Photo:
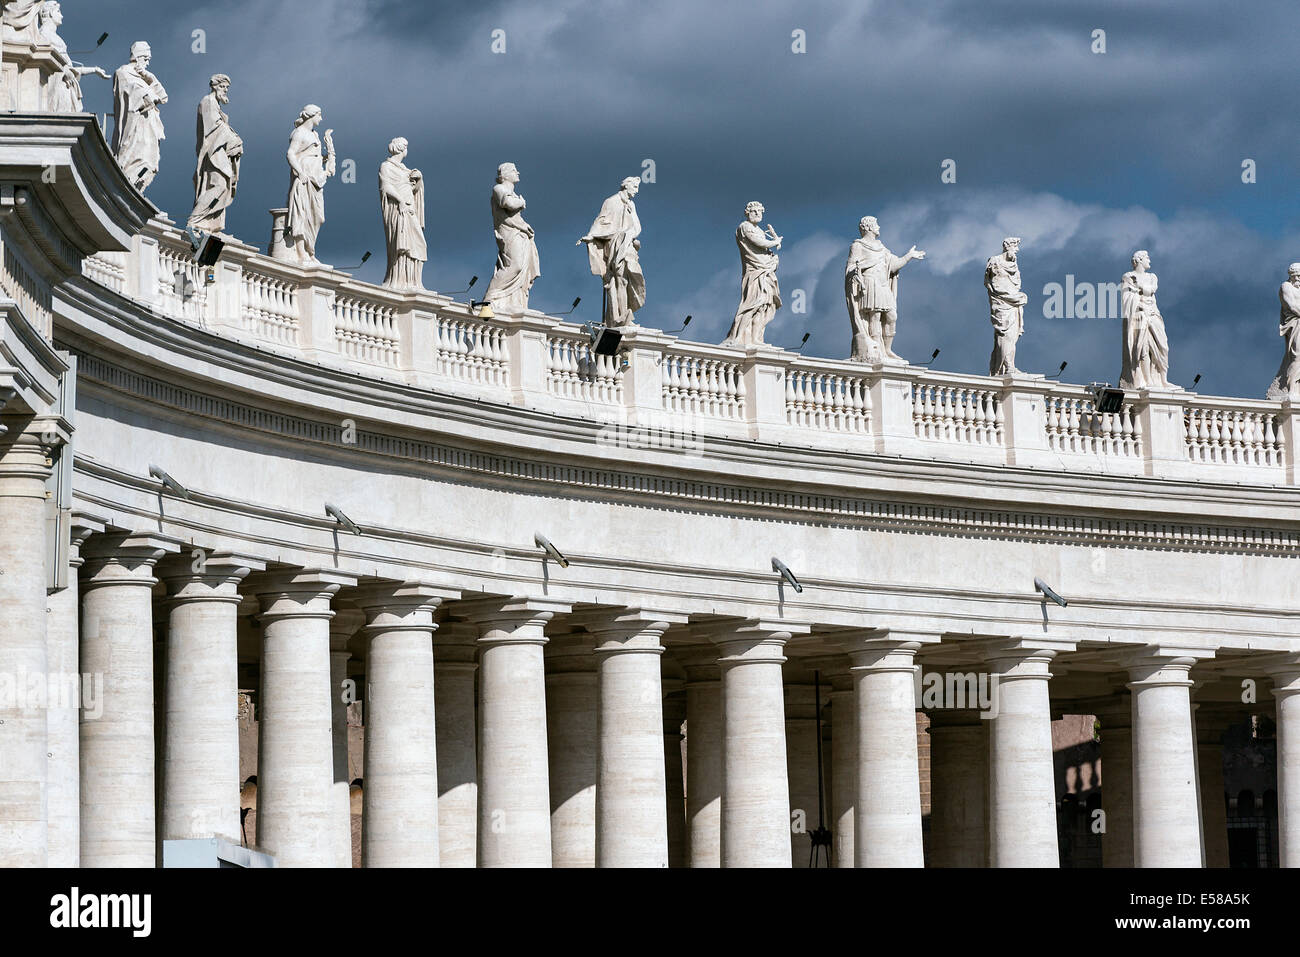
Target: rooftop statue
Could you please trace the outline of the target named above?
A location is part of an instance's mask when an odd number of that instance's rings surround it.
[[[44,4],[43,0],[14,0],[4,3],[2,16],[4,41],[34,43],[41,42],[39,18]]]
[[[634,315],[645,303],[645,283],[639,261],[639,236],[641,228],[633,200],[639,189],[640,177],[628,177],[622,182],[620,191],[604,201],[599,214],[589,231],[577,241],[588,245],[589,262],[592,274],[601,277],[604,282],[602,321],[607,327],[620,327],[634,324]]]
[[[320,138],[315,131],[323,118],[321,107],[309,103],[296,119],[287,154],[291,174],[287,204],[284,255],[285,259],[307,265],[320,263],[315,254],[317,237],[325,219],[323,190],[327,180],[336,170],[332,131],[327,129],[324,135],[325,153],[323,158]]]
[[[242,139],[234,132],[222,107],[229,102],[230,77],[224,74],[216,74],[209,79],[210,93],[201,99],[197,112],[196,148],[197,164],[194,178],[195,206],[188,220],[189,228],[206,232],[222,232],[225,228],[226,213],[236,194],[243,149]]]
[[[130,62],[118,68],[113,77],[114,113],[115,121],[112,148],[119,164],[132,184],[143,193],[158,173],[161,140],[165,138],[159,107],[167,102],[167,92],[148,69],[151,59],[151,51],[148,42],[138,41],[131,45]]]
[[[494,273],[484,297],[495,310],[518,314],[527,308],[531,286],[540,275],[540,266],[533,228],[521,217],[527,202],[514,190],[521,177],[514,163],[503,163],[498,167],[497,182],[492,191],[491,204],[494,231],[498,252]]]
[[[1281,306],[1279,325],[1279,334],[1284,339],[1285,349],[1279,372],[1268,389],[1267,398],[1300,400],[1300,262],[1289,265],[1287,281],[1282,284],[1279,290]]]
[[[83,99],[80,78],[91,73],[110,80],[112,76],[102,68],[87,66],[71,60],[68,55],[66,42],[59,36],[57,31],[63,20],[60,4],[54,0],[45,0],[39,11],[39,39],[53,48],[55,58],[60,66],[60,72],[49,77],[46,88],[45,106],[48,111],[58,113],[82,112]]]
[[[991,322],[994,330],[994,344],[989,363],[989,376],[1000,376],[1016,374],[1015,357],[1017,341],[1023,333],[1023,311],[1028,298],[1021,290],[1021,280],[1017,258],[1020,238],[1009,237],[1003,240],[1003,251],[1001,255],[990,258],[987,263],[984,282],[989,298]]]
[[[424,187],[422,173],[405,165],[409,144],[405,137],[396,137],[388,145],[389,157],[379,167],[379,182],[382,218],[385,230],[387,253],[387,268],[383,283],[385,288],[403,291],[423,290],[422,271],[427,258],[427,247],[424,233],[425,217]]]
[[[851,361],[870,362],[906,363],[891,350],[896,331],[897,313],[897,273],[911,261],[925,259],[925,252],[912,246],[903,257],[894,256],[879,240],[880,230],[876,217],[866,216],[859,222],[860,238],[852,243],[846,266],[845,293],[852,331],[852,346]]]
[[[728,335],[722,344],[726,346],[740,346],[763,345],[765,328],[782,304],[776,272],[779,260],[774,250],[781,248],[782,239],[769,224],[764,231],[759,225],[765,211],[761,203],[755,201],[746,205],[746,221],[741,223],[736,230],[736,240],[740,253],[742,274],[741,281],[741,300]]]
[[[1133,270],[1123,275],[1121,282],[1121,306],[1124,336],[1120,387],[1126,389],[1168,389],[1169,346],[1164,322],[1156,303],[1157,276],[1149,271],[1150,257],[1146,250],[1138,250],[1132,257]]]

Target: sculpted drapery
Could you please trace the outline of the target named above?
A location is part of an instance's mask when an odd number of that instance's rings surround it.
[[[407,139],[398,137],[389,144],[390,157],[381,164],[379,172],[382,218],[385,231],[387,251],[387,268],[383,284],[387,288],[402,290],[422,290],[422,270],[427,258],[427,247],[424,233],[425,219],[424,181],[420,171],[406,166],[403,161],[407,154]]]
[[[201,100],[197,111],[196,140],[195,205],[188,221],[189,227],[207,232],[219,232],[225,229],[226,211],[233,201],[237,188],[243,149],[242,139],[231,128],[227,114],[221,108],[228,100],[230,77],[218,73],[210,79],[210,93]]]
[[[306,264],[318,263],[315,253],[317,236],[325,218],[323,190],[327,180],[334,172],[334,156],[331,148],[327,159],[323,159],[320,138],[314,130],[323,117],[320,108],[314,105],[307,105],[296,121],[287,153],[290,175],[285,232],[286,248],[290,258]],[[329,143],[329,130],[325,135]]]
[[[764,212],[762,204],[750,203],[746,209],[747,220],[739,225],[735,234],[741,261],[741,299],[730,330],[723,344],[744,346],[764,344],[764,330],[782,304],[777,274],[779,258],[772,250],[779,248],[781,241],[774,232],[766,233],[758,224]]]
[[[524,198],[515,192],[515,185],[520,179],[515,164],[505,163],[498,168],[497,184],[493,188],[491,202],[494,231],[498,252],[494,273],[484,298],[492,303],[494,309],[518,313],[527,308],[531,286],[540,275],[540,264],[533,229],[523,218],[522,213],[526,206]]]
[[[603,319],[605,325],[613,327],[633,324],[635,312],[645,303],[645,281],[640,266],[638,252],[641,227],[633,199],[639,188],[639,178],[631,177],[624,180],[620,192],[605,200],[597,217],[588,233],[578,241],[587,244],[591,273],[604,279],[605,295]]]
[[[114,111],[115,122],[112,147],[119,164],[130,181],[141,191],[147,188],[158,172],[161,142],[165,137],[159,106],[167,102],[167,92],[147,68],[151,58],[149,44],[141,42],[132,44],[130,62],[117,69],[113,81]]]
[[[1278,373],[1268,391],[1267,398],[1272,399],[1290,398],[1300,400],[1300,262],[1290,265],[1288,279],[1279,289],[1280,308],[1279,333],[1284,342],[1284,353]]]
[[[995,376],[1012,374],[1018,371],[1015,365],[1016,344],[1023,333],[1023,312],[1027,297],[1021,290],[1021,280],[1017,258],[1019,239],[1009,238],[1003,241],[1003,254],[989,259],[986,266],[985,283],[990,305],[990,319],[994,329],[994,344],[989,363],[989,374]]]
[[[1124,340],[1120,386],[1126,389],[1152,388],[1161,389],[1168,388],[1169,347],[1164,322],[1156,304],[1157,276],[1149,271],[1150,259],[1146,251],[1139,251],[1133,255],[1133,270],[1124,274],[1121,283],[1121,300]]]

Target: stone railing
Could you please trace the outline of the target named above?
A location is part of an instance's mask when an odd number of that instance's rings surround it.
[[[399,295],[328,267],[299,268],[232,240],[211,270],[193,264],[185,236],[167,221],[154,220],[127,253],[107,254],[85,261],[84,276],[163,318],[192,324],[273,351],[446,394],[458,394],[635,428],[723,439],[751,439],[802,447],[930,460],[1243,484],[1300,485],[1297,452],[1300,403],[1205,397],[1181,391],[1129,392],[1120,412],[1099,414],[1087,389],[1027,375],[1001,378],[944,373],[913,366],[877,366],[808,357],[776,348],[739,349],[689,342],[644,327],[626,330],[619,356],[596,356],[582,327],[535,311],[484,320],[466,304],[432,292]]]

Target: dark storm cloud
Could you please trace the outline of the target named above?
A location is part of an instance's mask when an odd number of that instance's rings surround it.
[[[861,214],[880,215],[886,243],[902,253],[913,241],[931,253],[903,276],[899,346],[914,359],[942,346],[941,368],[984,372],[989,336],[981,270],[1004,234],[1020,234],[1030,321],[1021,364],[1048,371],[1069,357],[1069,379],[1116,378],[1119,330],[1115,321],[1041,319],[1041,288],[1070,274],[1091,281],[1116,281],[1139,244],[1151,250],[1172,342],[1174,381],[1207,372],[1202,388],[1219,393],[1260,395],[1278,364],[1276,289],[1300,249],[1295,241],[1300,171],[1290,114],[1294,67],[1291,3],[1260,2],[1241,14],[1209,2],[817,2],[438,2],[307,0],[194,4],[125,0],[95,4],[66,0],[64,34],[78,50],[106,29],[111,39],[91,60],[115,68],[134,38],[152,42],[155,69],[171,93],[161,170],[149,197],[182,221],[192,200],[193,111],[213,71],[233,76],[231,119],[248,144],[244,172],[229,228],[248,241],[265,245],[269,208],[283,204],[287,177],[284,152],[293,118],[307,101],[321,104],[341,155],[357,162],[357,183],[330,182],[321,251],[325,260],[346,265],[383,246],[374,179],[389,138],[403,134],[428,180],[429,285],[461,289],[472,272],[484,289],[494,256],[487,202],[497,163],[516,161],[543,259],[533,304],[554,310],[583,294],[579,318],[595,317],[600,289],[573,243],[623,177],[653,159],[658,180],[640,191],[649,325],[674,329],[690,311],[692,335],[717,340],[726,331],[739,289],[734,233],[747,200],[760,199],[787,242],[782,254],[781,288],[807,294],[808,313],[779,312],[771,339],[789,345],[810,328],[809,353],[843,357],[849,344],[842,300],[842,262]],[[107,83],[87,79],[89,106],[108,109]],[[1241,184],[1241,161],[1258,162],[1259,183]],[[940,184],[940,162],[957,161],[957,184]],[[1092,30],[1106,30],[1107,53],[1091,53]],[[507,54],[491,53],[492,30],[505,30]],[[195,29],[206,30],[206,55],[190,52]],[[806,31],[807,54],[790,52],[795,29]],[[383,267],[374,259],[359,275],[376,281]]]

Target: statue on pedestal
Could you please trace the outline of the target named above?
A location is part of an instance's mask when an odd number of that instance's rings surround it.
[[[72,61],[68,55],[66,42],[59,36],[57,31],[63,20],[60,4],[55,0],[45,0],[39,11],[39,39],[53,48],[56,61],[60,64],[60,73],[49,77],[46,87],[45,107],[49,112],[60,113],[82,112],[83,98],[80,80],[82,76],[93,74],[111,80],[111,74],[99,67],[91,67]]]
[[[132,44],[130,62],[118,68],[113,78],[114,114],[115,122],[112,147],[119,164],[132,184],[143,193],[158,172],[161,140],[165,138],[159,107],[167,102],[167,92],[147,68],[151,60],[151,51],[148,42],[138,41]]]
[[[866,216],[859,222],[860,238],[852,243],[846,266],[845,279],[845,293],[852,331],[852,348],[851,361],[905,363],[892,349],[896,331],[897,311],[897,274],[909,261],[925,259],[925,252],[912,246],[903,257],[894,256],[879,240],[880,230],[876,217]]]
[[[45,0],[13,0],[4,4],[2,16],[4,42],[35,43],[40,42],[40,28],[39,19]]]
[[[736,233],[742,268],[741,299],[730,330],[722,346],[743,346],[764,345],[764,330],[782,304],[776,272],[779,260],[774,250],[781,248],[782,239],[769,224],[764,231],[759,225],[765,211],[761,203],[755,202],[748,203],[745,210],[746,220],[738,226]]]
[[[427,258],[427,247],[424,233],[425,217],[424,187],[422,173],[403,164],[410,147],[406,138],[397,136],[388,145],[389,157],[379,167],[379,183],[382,218],[385,230],[387,254],[387,268],[383,283],[385,288],[403,291],[423,290],[422,271]]]
[[[492,191],[491,204],[494,231],[498,252],[495,269],[484,299],[491,303],[494,310],[518,314],[527,308],[531,286],[540,275],[540,266],[533,228],[521,217],[526,205],[524,198],[515,192],[515,185],[521,177],[514,163],[503,163],[498,167],[497,182]]]
[[[1169,346],[1164,323],[1156,302],[1157,276],[1149,271],[1151,258],[1146,250],[1138,250],[1132,257],[1132,271],[1125,273],[1121,281],[1121,306],[1124,338],[1120,387],[1124,389],[1168,389]]]
[[[639,189],[640,177],[628,177],[622,182],[620,191],[604,201],[599,214],[589,231],[577,242],[587,244],[591,273],[604,279],[604,296],[602,320],[607,328],[634,325],[635,312],[645,303],[645,283],[639,261],[639,235],[641,228],[633,200]]]
[[[984,282],[989,298],[991,323],[994,329],[994,344],[989,365],[989,376],[1000,376],[1016,374],[1015,357],[1017,341],[1023,333],[1023,311],[1028,298],[1022,291],[1017,256],[1020,238],[1009,237],[1003,240],[1003,251],[1001,255],[990,258],[987,263]]]
[[[243,149],[242,139],[234,132],[222,107],[229,102],[230,76],[217,74],[209,78],[210,93],[201,99],[197,113],[196,148],[197,164],[194,182],[196,200],[187,224],[193,230],[208,232],[224,231],[226,213],[236,194]]]
[[[308,104],[300,113],[291,136],[287,157],[291,172],[286,214],[284,259],[306,265],[319,264],[315,254],[317,237],[325,219],[323,190],[328,178],[336,173],[332,129],[325,132],[325,153],[323,158],[320,138],[315,131],[323,117],[320,106]]]
[[[1282,284],[1279,290],[1281,306],[1279,325],[1279,334],[1284,339],[1285,349],[1279,372],[1268,389],[1267,398],[1300,400],[1300,262],[1289,265],[1287,281]]]

